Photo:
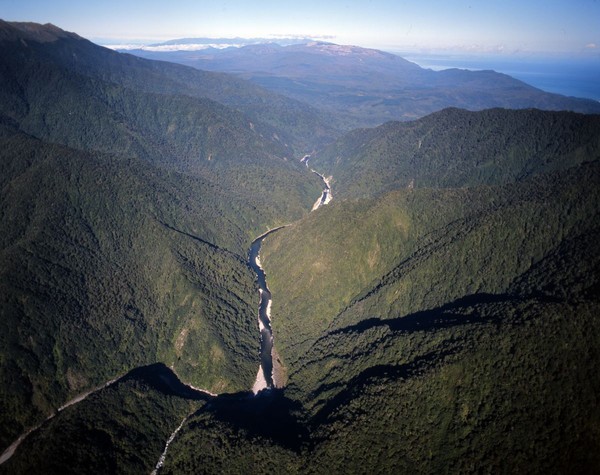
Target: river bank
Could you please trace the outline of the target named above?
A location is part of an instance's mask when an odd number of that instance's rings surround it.
[[[271,322],[271,315],[272,295],[268,287],[265,273],[260,261],[260,251],[263,241],[270,235],[287,226],[287,225],[271,229],[256,238],[251,245],[248,256],[248,264],[255,273],[257,277],[259,292],[258,324],[260,335],[260,363],[257,375],[252,388],[253,393],[257,394],[263,390],[271,388],[282,388],[286,386],[288,369],[283,363],[275,347]],[[332,177],[326,177],[311,168],[311,172],[319,176],[325,185],[322,193],[313,206],[311,212],[330,202],[332,198],[332,194],[330,185]],[[300,160],[308,167],[308,161],[311,155],[306,155]]]

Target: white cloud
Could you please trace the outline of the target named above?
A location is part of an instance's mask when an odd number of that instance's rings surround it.
[[[210,48],[224,49],[230,47],[239,47],[242,45],[236,44],[222,44],[180,44],[158,45],[126,44],[107,44],[101,45],[107,48],[115,50],[133,50],[137,49],[141,50],[157,52],[186,51],[198,51]]]
[[[210,48],[224,49],[230,47],[239,47],[242,45],[236,44],[230,44],[220,43],[218,44],[176,44],[162,45],[146,46],[142,46],[141,49],[148,51],[153,51],[157,52],[162,51],[197,51],[205,49]]]
[[[335,38],[335,36],[329,35],[294,35],[290,34],[280,35],[271,34],[264,38],[238,38],[230,39],[231,43],[223,42],[208,43],[204,42],[198,43],[185,42],[181,43],[175,43],[171,41],[164,44],[127,43],[123,42],[110,44],[108,41],[100,42],[102,46],[115,50],[132,50],[136,49],[155,52],[192,51],[199,51],[210,48],[223,49],[233,47],[241,47],[249,45],[275,42],[284,45],[300,43],[306,40],[330,40]]]
[[[144,45],[136,44],[101,44],[101,46],[114,50],[130,50],[139,49]]]
[[[588,43],[590,44],[586,44],[585,47],[587,49],[596,49],[598,47],[597,44],[593,43]]]

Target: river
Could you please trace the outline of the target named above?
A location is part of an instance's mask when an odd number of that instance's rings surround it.
[[[252,243],[249,252],[248,263],[252,270],[256,273],[258,282],[260,299],[259,304],[258,320],[260,335],[260,363],[256,379],[252,389],[254,394],[273,387],[273,334],[271,324],[271,311],[272,295],[268,287],[266,280],[266,276],[260,262],[260,250],[264,239],[273,233],[281,229],[286,226],[281,226],[270,230],[255,239]],[[330,179],[312,169],[311,172],[319,176],[323,182],[325,186],[321,195],[313,206],[311,211],[314,211],[324,205],[328,204],[332,198]],[[301,161],[308,167],[308,161],[311,155],[305,155]]]
[[[269,234],[273,233],[282,228],[282,226],[269,231],[255,239],[250,248],[248,261],[251,268],[256,274],[258,282],[260,299],[259,302],[258,321],[260,334],[260,363],[257,377],[252,389],[255,394],[264,389],[273,387],[273,363],[272,359],[273,339],[270,316],[270,309],[272,297],[267,285],[265,273],[261,266],[260,259],[260,250],[263,241]]]
[[[332,193],[330,181],[331,181],[331,177],[326,177],[315,170],[309,167],[309,160],[311,156],[310,154],[306,154],[301,160],[310,171],[320,177],[323,182],[325,186],[321,195],[314,204],[311,211],[314,211],[324,205],[328,204],[331,200],[333,198]]]

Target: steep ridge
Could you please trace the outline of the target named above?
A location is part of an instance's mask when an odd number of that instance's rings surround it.
[[[313,177],[292,157],[290,148],[265,132],[270,126],[255,123],[242,113],[208,99],[188,96],[157,66],[152,80],[142,81],[144,68],[128,76],[128,86],[113,83],[87,66],[94,64],[119,72],[120,56],[52,26],[28,24],[16,28],[3,22],[0,61],[0,142],[1,230],[0,239],[1,351],[2,395],[0,447],[5,448],[29,427],[34,427],[70,399],[138,366],[163,361],[188,383],[217,392],[250,388],[257,368],[259,343],[256,329],[254,276],[246,264],[246,250],[253,236],[279,223],[293,220],[308,212],[320,188],[318,177]],[[162,80],[175,92],[148,92],[148,85]],[[194,80],[203,78],[191,69]]]
[[[3,80],[9,80],[21,71],[20,67],[30,63],[51,63],[71,74],[86,77],[145,92],[169,95],[178,95],[210,99],[242,111],[265,137],[272,138],[301,154],[306,147],[309,151],[318,144],[329,141],[337,134],[331,118],[305,104],[265,90],[247,81],[241,80],[229,75],[203,71],[166,62],[149,61],[127,54],[121,54],[96,45],[73,33],[65,32],[54,26],[0,21],[0,41],[4,43],[3,62],[14,62],[18,66],[13,70],[3,70]]]

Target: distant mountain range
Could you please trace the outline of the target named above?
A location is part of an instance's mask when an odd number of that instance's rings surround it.
[[[147,58],[176,62],[204,70],[227,72],[249,80],[268,89],[305,102],[323,111],[343,116],[342,123],[345,128],[374,126],[390,120],[411,120],[447,107],[456,107],[474,110],[496,107],[519,109],[533,107],[546,110],[566,110],[588,113],[600,113],[600,103],[593,100],[567,97],[542,91],[504,74],[488,71],[473,71],[454,69],[435,71],[423,68],[398,56],[378,50],[313,41],[283,46],[273,42],[221,49],[210,48],[200,51],[129,50],[133,54]],[[173,40],[168,46],[172,49],[180,40]]]
[[[234,38],[185,38],[170,40],[165,42],[146,44],[148,45],[132,44],[104,44],[107,48],[121,50],[127,50],[136,49],[148,51],[180,51],[184,50],[191,51],[195,51],[207,49],[221,49],[233,47],[240,47],[259,44],[277,44],[281,46],[286,46],[296,44],[303,44],[314,40],[307,38],[286,38],[282,37],[278,38],[244,38],[236,37]]]

